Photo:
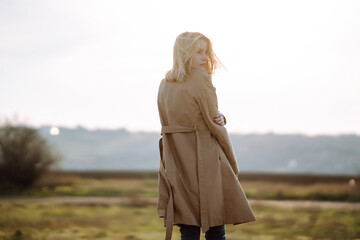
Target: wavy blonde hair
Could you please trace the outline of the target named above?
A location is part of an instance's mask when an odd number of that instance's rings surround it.
[[[167,72],[165,77],[165,81],[172,82],[184,82],[186,79],[190,71],[192,62],[192,58],[199,49],[200,45],[200,40],[206,41],[208,46],[207,53],[208,60],[206,65],[205,70],[211,77],[215,70],[222,66],[223,66],[221,62],[217,57],[213,50],[212,43],[210,39],[204,35],[198,32],[184,32],[179,35],[176,39],[173,50],[173,68]]]

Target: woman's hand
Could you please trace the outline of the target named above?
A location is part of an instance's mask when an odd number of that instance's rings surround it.
[[[225,119],[222,113],[218,111],[218,113],[214,116],[213,121],[217,124],[221,126],[224,126],[226,122],[225,123]]]

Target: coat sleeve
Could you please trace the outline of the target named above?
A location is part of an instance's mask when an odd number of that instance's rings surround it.
[[[218,110],[217,95],[214,87],[212,84],[210,76],[205,72],[201,77],[198,82],[197,88],[197,92],[195,96],[195,100],[199,106],[201,112],[204,120],[211,133],[216,139],[224,152],[235,174],[238,174],[238,168],[235,154],[233,149],[232,144],[227,131],[224,126],[220,126],[213,121],[213,117],[217,114]]]

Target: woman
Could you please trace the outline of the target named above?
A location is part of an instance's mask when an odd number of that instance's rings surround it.
[[[226,118],[219,112],[215,89],[212,84],[211,77],[215,69],[219,67],[220,62],[213,51],[211,41],[201,33],[195,32],[184,32],[177,37],[174,47],[173,67],[161,82],[158,94],[158,107],[162,128],[161,132],[162,136],[159,143],[161,159],[159,171],[157,216],[164,219],[164,226],[166,226],[166,239],[171,239],[173,225],[180,226],[181,240],[190,239],[199,239],[200,226],[207,239],[225,239],[225,229],[224,224],[238,224],[256,220],[237,177],[238,173],[237,161],[227,132],[225,128]]]

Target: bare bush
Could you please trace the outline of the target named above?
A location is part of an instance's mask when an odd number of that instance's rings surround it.
[[[15,126],[10,124],[6,124],[0,128],[0,191],[15,190],[23,190],[33,185],[35,181],[39,178],[58,162],[61,158],[60,154],[55,152],[43,137],[40,136],[36,129],[25,126]]]

